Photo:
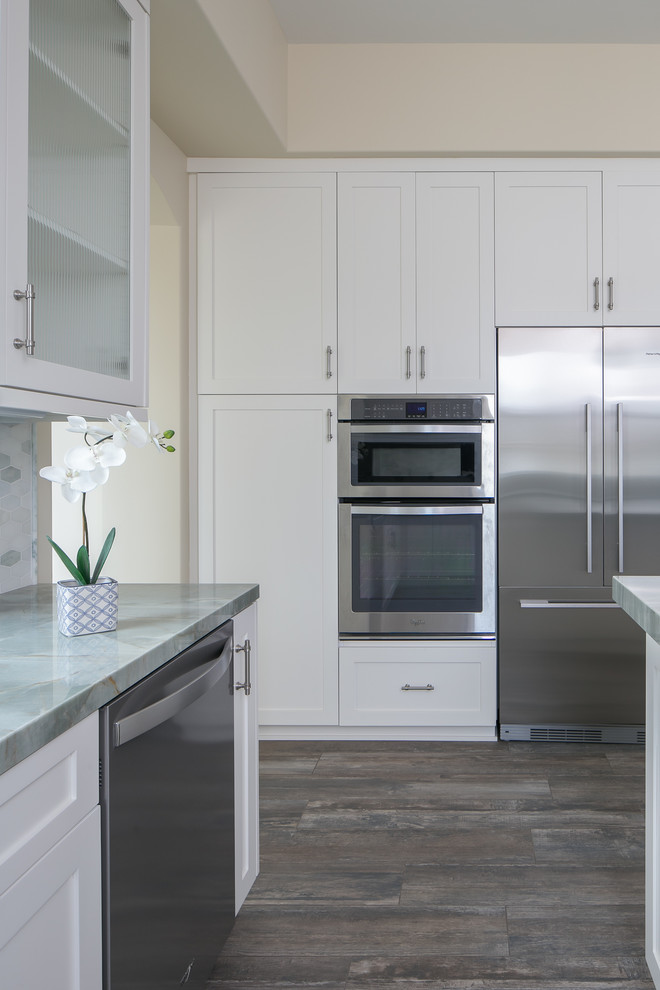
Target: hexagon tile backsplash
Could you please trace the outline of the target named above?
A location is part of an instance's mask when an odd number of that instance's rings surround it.
[[[35,449],[32,425],[28,423],[8,424],[0,423],[0,592],[5,592],[34,583],[36,579],[36,483]]]

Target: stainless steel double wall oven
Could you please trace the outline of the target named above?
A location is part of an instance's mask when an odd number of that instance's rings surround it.
[[[495,540],[494,395],[401,396],[380,397],[339,396],[338,436],[339,476],[339,607],[341,636],[434,637],[494,636],[496,605]]]

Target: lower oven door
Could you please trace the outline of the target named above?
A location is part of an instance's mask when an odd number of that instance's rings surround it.
[[[341,503],[339,507],[339,567],[340,635],[371,635],[432,636],[493,635],[495,631],[495,516],[493,503],[426,505]]]

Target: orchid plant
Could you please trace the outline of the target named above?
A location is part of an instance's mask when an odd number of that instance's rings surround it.
[[[47,538],[57,555],[79,585],[96,584],[115,539],[116,531],[114,526],[108,534],[92,571],[89,552],[89,534],[86,511],[86,495],[106,482],[110,475],[110,469],[122,465],[126,459],[126,444],[141,448],[153,443],[159,452],[174,452],[175,448],[169,442],[174,435],[174,430],[159,431],[155,423],[149,421],[146,430],[128,410],[126,416],[112,415],[108,420],[111,430],[105,424],[91,425],[81,416],[69,416],[67,431],[83,435],[84,443],[68,450],[64,456],[64,465],[43,467],[39,472],[42,477],[61,486],[63,497],[73,504],[82,497],[82,542],[74,562],[51,538]]]

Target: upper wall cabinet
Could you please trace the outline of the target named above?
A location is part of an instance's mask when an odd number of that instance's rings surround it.
[[[344,393],[471,392],[494,390],[493,236],[493,175],[474,173],[341,173],[338,178],[339,390]]]
[[[660,178],[660,172],[605,172],[602,186],[600,172],[559,172],[503,173],[496,175],[496,316],[498,325],[598,326],[659,324],[660,320]]]
[[[417,177],[417,344],[426,351],[420,357],[420,375],[425,374],[425,380],[418,380],[418,390],[434,392],[493,392],[495,381],[494,272],[494,198],[492,173],[419,173]]]
[[[391,173],[374,174],[339,173],[338,178],[338,315],[339,337],[339,391],[345,393],[415,392],[417,363],[415,282],[415,173]]]
[[[606,172],[604,176],[603,196],[604,208],[603,239],[603,321],[606,326],[660,325],[660,170],[654,172]]]
[[[2,243],[5,299],[5,339],[0,360],[0,383],[14,388],[135,405],[146,403],[148,269],[147,265],[149,112],[148,107],[149,32],[146,11],[136,0],[7,0],[0,8],[3,131],[6,135],[2,210],[6,240]]]
[[[324,173],[223,174],[202,174],[198,180],[198,393],[336,394],[336,175]]]

